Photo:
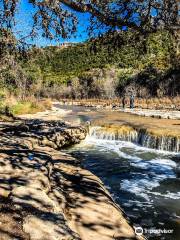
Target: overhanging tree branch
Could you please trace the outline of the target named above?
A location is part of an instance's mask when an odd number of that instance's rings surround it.
[[[34,24],[33,25],[33,30],[43,32],[43,36],[51,39],[54,38],[67,38],[76,32],[77,28],[78,18],[76,13],[89,13],[91,16],[90,24],[85,24],[92,27],[95,21],[98,23],[96,27],[104,25],[112,29],[116,28],[120,29],[125,26],[129,29],[133,29],[145,33],[154,31],[160,28],[171,29],[179,27],[179,0],[107,0],[28,0],[29,4],[34,6],[33,15]],[[0,6],[3,6],[0,10],[0,27],[10,28],[14,25],[15,13],[19,5],[18,4],[20,0],[0,0]]]
[[[97,9],[97,8],[92,5],[94,4],[82,4],[84,3],[79,4],[76,2],[69,0],[61,0],[60,2],[64,4],[74,10],[81,13],[89,13],[96,17],[98,20],[107,25],[113,27],[119,27],[126,26],[134,29],[139,30],[139,29],[138,25],[134,22],[129,22],[126,20],[124,20],[119,17],[112,17],[108,16],[108,14],[103,13]]]

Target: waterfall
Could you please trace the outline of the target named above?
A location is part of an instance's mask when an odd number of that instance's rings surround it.
[[[131,127],[121,125],[123,126],[109,126],[104,127],[96,126],[91,126],[89,130],[89,136],[97,139],[112,140],[128,141],[131,142],[138,144],[144,147],[173,152],[179,152],[180,150],[180,137],[156,135],[153,134],[144,129],[135,129]]]
[[[138,135],[137,131],[125,131],[125,130],[121,128],[120,130],[111,128],[103,127],[99,127],[100,126],[96,127],[90,127],[89,134],[92,138],[93,137],[97,139],[112,140],[119,140],[124,141],[137,142],[138,136]]]

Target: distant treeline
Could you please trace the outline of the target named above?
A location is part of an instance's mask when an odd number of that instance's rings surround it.
[[[161,31],[145,36],[137,34],[135,32],[121,31],[107,34],[96,39],[92,39],[87,42],[64,48],[53,46],[42,48],[33,47],[26,52],[27,57],[20,57],[15,67],[19,69],[19,74],[17,69],[13,71],[13,67],[7,71],[0,89],[4,88],[16,95],[22,96],[31,95],[38,97],[73,98],[112,98],[119,95],[128,94],[132,92],[139,97],[158,96],[175,96],[180,93],[179,68],[179,58],[176,39],[173,34],[165,31]]]

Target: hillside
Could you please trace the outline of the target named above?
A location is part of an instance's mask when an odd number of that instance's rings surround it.
[[[31,65],[28,61],[24,66],[28,73],[35,78],[41,77],[44,91],[42,94],[51,93],[60,97],[72,97],[76,98],[91,97],[113,97],[123,92],[136,91],[136,94],[143,97],[144,95],[157,96],[175,96],[179,94],[180,85],[178,80],[179,76],[177,61],[178,57],[173,48],[174,44],[172,35],[167,32],[160,32],[149,35],[147,38],[143,38],[133,33],[118,32],[113,35],[107,35],[90,41],[85,43],[66,48],[54,47],[48,47],[41,49],[33,49],[31,53]],[[114,93],[106,92],[110,85],[113,89]],[[83,91],[86,87],[86,93]]]
[[[141,36],[133,32],[124,32],[118,32],[110,33],[95,39],[92,39],[87,42],[78,44],[64,48],[56,46],[50,46],[43,48],[34,47],[26,51],[25,56],[14,56],[16,69],[8,67],[3,73],[4,79],[1,83],[1,88],[3,92],[7,92],[23,99],[29,96],[34,96],[35,98],[44,97],[67,98],[112,98],[133,92],[137,97],[149,97],[178,96],[180,89],[178,56],[175,50],[175,43],[173,35],[166,31],[154,33],[147,36]]]

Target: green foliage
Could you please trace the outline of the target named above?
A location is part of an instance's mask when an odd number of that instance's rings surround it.
[[[21,96],[21,101],[25,96],[46,97],[72,97],[76,98],[87,97],[107,97],[109,93],[112,97],[115,92],[123,92],[127,85],[133,82],[147,88],[158,87],[158,83],[162,81],[162,76],[173,68],[178,65],[174,63],[177,58],[174,49],[173,37],[169,32],[161,31],[145,36],[140,36],[135,32],[121,31],[119,32],[109,33],[96,39],[92,39],[84,43],[74,45],[70,47],[64,48],[56,46],[51,46],[43,48],[32,48],[27,53],[30,59],[18,59],[14,68],[5,68],[1,72],[3,79],[0,87],[6,87],[9,91],[15,95]],[[110,94],[108,90],[112,85],[115,89]],[[117,84],[117,75],[118,77],[118,87]],[[115,74],[112,72],[115,68]]]
[[[6,98],[5,91],[2,89],[0,89],[0,112],[1,114],[4,110],[5,105],[4,104],[5,96]]]
[[[118,68],[132,68],[141,70],[146,68],[147,66],[152,65],[158,69],[166,69],[171,67],[171,56],[173,51],[172,46],[172,38],[170,34],[164,31],[149,35],[148,38],[141,38],[130,32],[115,33],[114,35],[107,35],[96,40],[92,40],[83,44],[78,44],[74,46],[66,48],[54,47],[47,47],[43,49],[36,49],[32,50],[33,66],[35,65],[33,72],[33,78],[39,78],[40,74],[43,79],[43,83],[48,86],[52,86],[54,84],[64,84],[74,77],[79,77],[84,73],[96,68],[106,68],[107,65],[115,66]],[[32,65],[28,72],[32,73]]]
[[[24,114],[35,113],[42,110],[42,109],[39,103],[35,102],[34,102],[28,101],[30,102],[19,102],[14,105],[11,108],[11,112],[14,114],[12,115]]]

